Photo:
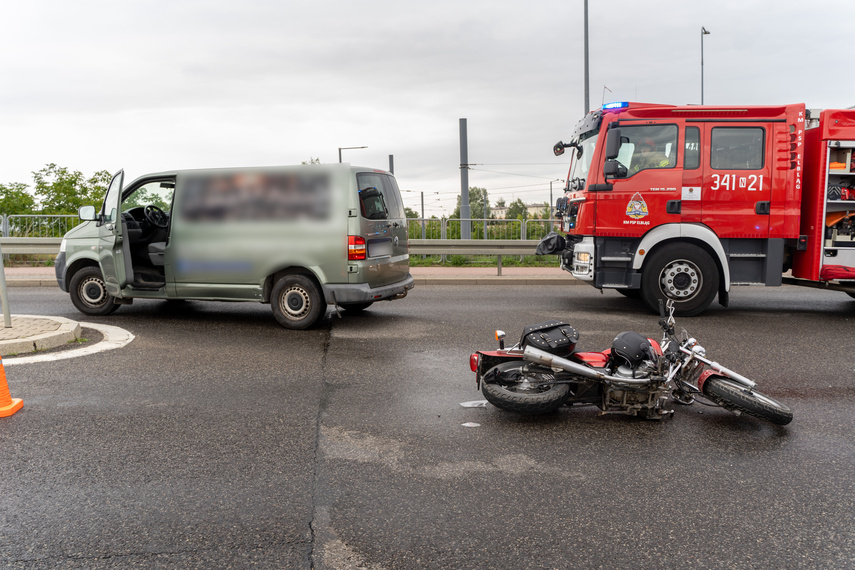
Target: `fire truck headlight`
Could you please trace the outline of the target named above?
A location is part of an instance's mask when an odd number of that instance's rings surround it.
[[[577,261],[582,263],[586,263],[590,262],[590,253],[586,252],[578,252],[576,255],[576,259]]]

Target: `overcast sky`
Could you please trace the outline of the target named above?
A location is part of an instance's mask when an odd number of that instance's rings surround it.
[[[419,212],[422,192],[428,215],[450,215],[460,189],[459,118],[468,119],[470,185],[488,188],[490,200],[547,201],[551,181],[566,177],[569,158],[552,156],[552,144],[568,135],[584,112],[583,0],[550,0],[523,2],[471,0],[392,1],[154,0],[2,0],[0,47],[0,183],[32,183],[32,173],[50,162],[90,175],[96,171],[125,169],[126,181],[149,172],[188,168],[296,164],[314,157],[325,163],[338,162],[338,147],[364,146],[368,149],[342,151],[344,162],[387,169],[390,153],[406,204]],[[589,0],[591,107],[617,99],[692,105],[700,102],[701,26],[712,32],[704,38],[704,99],[707,104],[774,104],[804,102],[809,108],[845,108],[855,105],[855,50],[850,39],[855,28],[855,1],[753,0]]]

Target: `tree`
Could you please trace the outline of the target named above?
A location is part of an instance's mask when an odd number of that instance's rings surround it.
[[[490,207],[488,194],[486,188],[470,187],[469,192],[470,214],[469,219],[477,219],[490,218]],[[474,239],[479,239],[483,237],[486,222],[471,222],[471,237]],[[449,224],[447,236],[450,239],[460,239],[462,222]],[[460,196],[457,196],[457,206],[449,218],[453,220],[461,218],[461,201]],[[486,213],[485,210],[485,201],[486,203]]]
[[[510,203],[507,210],[506,219],[517,219],[524,220],[528,218],[528,213],[527,208],[521,199],[517,198],[516,200]]]
[[[407,218],[414,218],[416,219],[421,217],[417,212],[408,207],[404,207],[406,219]]]
[[[99,204],[103,201],[104,195],[112,177],[108,171],[99,171],[87,180],[80,171],[70,171],[66,168],[50,163],[38,172],[33,172],[35,184],[35,194],[40,203],[42,213],[59,214],[75,214],[81,206]]]
[[[122,204],[122,211],[126,211],[131,208],[140,206],[153,205],[165,211],[169,211],[172,207],[171,203],[165,201],[161,195],[149,191],[145,188],[136,191],[127,199]]]
[[[488,194],[486,188],[469,187],[470,219],[481,219],[485,217],[485,211],[484,205],[486,200],[487,209],[486,213],[486,217],[490,218],[490,207]],[[461,205],[461,199],[458,195],[456,208],[450,217],[452,219],[460,219]]]
[[[310,159],[307,161],[302,161],[301,165],[317,165],[321,164],[321,162],[319,158],[311,157],[310,155]]]
[[[11,183],[6,185],[0,184],[0,214],[12,215],[23,214],[32,214],[35,209],[35,199],[33,195],[28,192],[26,184],[18,183]]]

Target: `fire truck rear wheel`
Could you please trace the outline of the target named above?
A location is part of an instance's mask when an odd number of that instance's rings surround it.
[[[655,312],[659,311],[658,300],[674,300],[675,316],[695,316],[706,310],[715,298],[719,284],[719,274],[717,266],[712,258],[705,250],[690,244],[675,243],[666,245],[654,252],[644,265],[642,276],[642,297],[647,305]]]

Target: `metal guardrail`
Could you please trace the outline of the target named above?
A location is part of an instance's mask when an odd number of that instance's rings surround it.
[[[2,237],[0,240],[0,248],[3,254],[58,254],[62,238],[58,237]]]
[[[485,240],[481,239],[471,240],[449,239],[409,239],[409,252],[415,255],[533,255],[540,240]],[[16,237],[5,237],[0,239],[0,245],[3,254],[58,254],[62,238]]]
[[[2,224],[2,237],[27,237],[36,238],[56,237],[60,238],[77,225],[83,223],[76,214],[42,214],[22,215],[0,215],[0,224]]]
[[[471,239],[486,240],[496,239],[507,240],[513,240],[540,239],[546,236],[556,224],[560,223],[560,219],[530,219],[526,220],[510,219],[493,219],[473,218],[469,219],[423,218],[407,218],[409,235],[410,239],[456,239],[460,237],[463,224],[470,226]]]
[[[457,239],[410,239],[408,242],[410,255],[497,255],[497,275],[502,275],[502,255],[533,255],[540,240],[509,240],[471,239],[467,240]]]
[[[540,240],[513,240],[471,239],[467,240],[457,239],[409,239],[409,251],[411,255],[533,255]]]

